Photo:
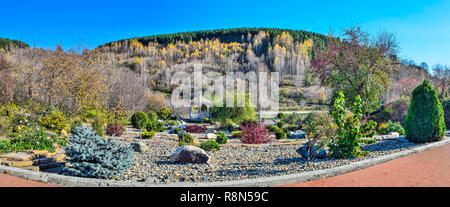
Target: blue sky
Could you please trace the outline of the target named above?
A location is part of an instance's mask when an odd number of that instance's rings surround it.
[[[282,0],[270,1],[261,0],[257,1],[232,0],[216,1],[176,1],[172,0],[158,1],[139,1],[135,0],[123,1],[97,1],[93,0],[67,1],[22,1],[2,0],[0,7],[0,18],[2,22],[0,29],[0,37],[21,40],[33,46],[48,48],[53,48],[58,44],[62,44],[65,49],[74,48],[81,44],[89,48],[94,48],[101,44],[120,39],[160,34],[199,30],[244,27],[272,27],[307,30],[326,34],[332,31],[336,33],[352,25],[360,25],[362,29],[374,35],[383,30],[395,33],[401,46],[400,57],[412,59],[418,63],[425,62],[431,66],[438,63],[450,65],[450,1],[426,0],[383,0],[370,2],[338,0],[334,1],[286,1]]]

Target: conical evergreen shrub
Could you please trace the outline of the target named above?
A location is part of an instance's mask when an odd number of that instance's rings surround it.
[[[415,88],[413,92],[409,109],[404,124],[405,122],[406,137],[408,141],[413,142],[419,143],[436,141],[440,140],[444,137],[446,129],[445,125],[443,108],[438,98],[437,93],[432,87],[426,78],[423,83]]]

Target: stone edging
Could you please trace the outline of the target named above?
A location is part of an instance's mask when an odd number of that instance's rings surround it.
[[[230,181],[187,183],[172,183],[160,184],[124,181],[119,181],[65,176],[52,173],[38,172],[0,165],[0,173],[5,173],[5,170],[10,175],[26,179],[55,185],[71,187],[245,187],[263,187],[280,185],[297,183],[329,177],[342,174],[361,169],[385,162],[402,157],[450,143],[450,138],[443,139],[444,140],[407,150],[378,157],[355,162],[346,165],[328,169],[306,172],[294,174],[277,176],[260,178]]]

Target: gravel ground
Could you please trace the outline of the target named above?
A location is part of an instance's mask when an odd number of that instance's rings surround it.
[[[352,159],[336,159],[330,158],[314,160],[308,164],[296,151],[302,144],[278,145],[242,146],[227,146],[216,152],[206,152],[211,156],[210,165],[204,164],[179,164],[170,162],[169,157],[177,148],[176,143],[164,142],[157,142],[153,140],[148,141],[149,151],[142,153],[135,153],[134,166],[122,173],[118,180],[130,180],[138,182],[160,183],[177,182],[203,182],[235,180],[283,175],[330,168],[345,165],[357,161],[389,154],[422,145],[424,145],[405,142],[399,142],[393,139],[378,137],[375,144],[364,146],[364,150],[371,151],[368,156]]]

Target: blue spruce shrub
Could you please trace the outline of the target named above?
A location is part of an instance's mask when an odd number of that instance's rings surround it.
[[[126,145],[111,138],[104,139],[96,134],[88,127],[82,127],[78,126],[71,130],[72,134],[65,150],[66,154],[69,158],[70,166],[65,168],[63,174],[67,175],[94,178],[111,178],[116,177],[126,169],[130,168],[133,164],[133,149],[128,145]]]

